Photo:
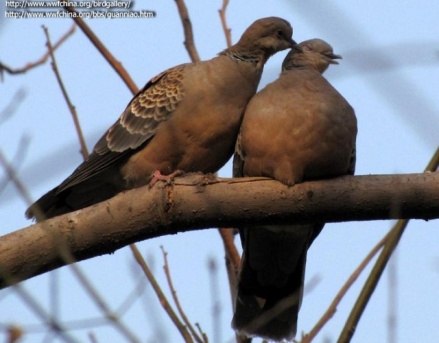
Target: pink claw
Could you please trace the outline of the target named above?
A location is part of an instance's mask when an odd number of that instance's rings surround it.
[[[149,188],[151,188],[159,181],[164,181],[168,183],[169,184],[171,184],[174,178],[178,176],[183,174],[184,172],[180,170],[177,170],[168,175],[164,175],[158,170],[157,169],[154,173],[152,178],[149,184]]]

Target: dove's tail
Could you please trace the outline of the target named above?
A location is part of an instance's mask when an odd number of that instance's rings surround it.
[[[321,230],[322,225],[316,226],[309,225],[277,226],[244,228],[241,233],[243,241],[244,251],[239,280],[235,311],[232,325],[237,332],[245,336],[251,337],[255,336],[277,341],[285,339],[290,340],[296,335],[298,314],[302,300],[307,250],[312,241]]]

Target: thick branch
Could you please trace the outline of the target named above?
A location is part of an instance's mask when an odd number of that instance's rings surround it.
[[[330,180],[307,182],[289,188],[276,181],[261,178],[221,179],[204,175],[191,175],[176,179],[173,186],[158,184],[150,190],[144,187],[124,192],[109,200],[85,209],[51,219],[0,237],[0,287],[4,287],[11,283],[23,280],[59,267],[65,264],[58,255],[59,239],[64,240],[77,261],[112,252],[133,242],[169,234],[211,227],[235,227],[246,224],[306,223],[316,220],[327,222],[408,218],[429,219],[439,218],[439,173],[368,176],[348,176]]]

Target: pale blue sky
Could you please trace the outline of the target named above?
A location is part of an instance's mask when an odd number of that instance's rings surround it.
[[[232,0],[226,13],[234,43],[253,20],[268,16],[280,16],[292,22],[296,42],[317,37],[328,41],[343,58],[339,66],[331,67],[325,75],[355,108],[359,124],[357,174],[413,173],[422,171],[438,145],[439,109],[437,102],[439,87],[438,67],[439,53],[439,3],[435,1],[316,1],[252,1],[251,6]],[[46,64],[23,75],[13,76],[5,74],[0,87],[0,110],[6,107],[18,90],[24,90],[26,95],[12,117],[0,124],[0,148],[11,161],[19,154],[23,160],[19,168],[19,173],[34,199],[58,184],[82,161],[71,118],[50,66]],[[191,322],[199,322],[214,343],[229,342],[234,336],[229,324],[232,316],[229,292],[223,265],[223,247],[216,230],[205,230],[155,239],[139,243],[139,248],[151,260],[158,279],[167,292],[167,287],[162,270],[161,244],[168,251],[174,283]],[[183,42],[183,32],[174,1],[136,1],[133,10],[155,10],[158,16],[153,19],[94,19],[86,22],[129,72],[139,87],[165,68],[189,61]],[[397,274],[398,342],[436,342],[439,338],[437,323],[439,303],[437,292],[439,285],[438,221],[411,221],[398,249]],[[90,150],[99,137],[119,116],[131,98],[130,92],[79,29],[56,53],[59,68],[72,101],[76,107]],[[328,224],[309,252],[306,280],[318,277],[320,281],[304,299],[299,317],[299,331],[309,331],[327,307],[338,290],[365,255],[392,225],[392,221]],[[0,22],[0,61],[18,68],[40,57],[45,52],[45,38],[41,25],[48,26],[53,42],[71,26],[69,19],[4,19],[2,3]],[[134,287],[134,280],[141,277],[128,249],[124,248],[111,255],[102,256],[79,264],[111,306],[116,309]],[[154,342],[159,334],[162,342],[180,342],[180,338],[148,286],[143,296],[122,319],[143,342]],[[193,26],[196,46],[202,59],[209,59],[226,47],[218,12],[223,1],[187,2]],[[385,274],[357,329],[353,342],[386,342],[388,282]],[[97,317],[100,312],[80,288],[68,268],[62,268],[58,273],[61,285],[59,318],[66,321]],[[9,184],[0,194],[0,235],[31,224],[23,215],[26,205]],[[39,322],[12,290],[2,290],[0,294],[0,324],[32,325]],[[334,317],[315,341],[335,341],[364,280],[363,276],[343,301]],[[207,263],[213,257],[219,265],[220,337],[216,342],[213,335],[211,291]],[[22,283],[48,310],[49,276],[44,275]],[[267,63],[260,86],[276,79],[286,52],[281,52]],[[123,341],[116,330],[107,326],[92,329],[99,342]],[[23,136],[31,140],[23,156],[18,150]],[[88,341],[87,330],[77,330],[73,334],[80,341]],[[41,342],[44,336],[28,334],[23,342]],[[223,176],[231,176],[231,166],[229,162],[219,173]],[[0,170],[0,187],[5,174]],[[0,341],[6,340],[0,330]]]

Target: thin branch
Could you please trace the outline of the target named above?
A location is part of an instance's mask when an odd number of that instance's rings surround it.
[[[205,228],[250,225],[276,225],[284,223],[304,224],[312,222],[317,218],[324,222],[415,218],[422,219],[439,218],[439,173],[422,173],[418,174],[351,176],[301,183],[290,188],[277,181],[260,178],[216,179],[205,175],[191,174],[175,179],[173,184],[159,183],[150,189],[146,186],[123,192],[103,202],[78,211],[59,216],[0,237],[0,266],[18,280],[23,280],[59,267],[66,264],[59,257],[59,248],[53,244],[53,231],[57,234],[77,261],[109,253],[134,242],[174,233]],[[0,289],[10,284],[0,274]],[[33,244],[22,244],[23,240]],[[268,204],[264,199],[271,199]]]
[[[26,204],[31,204],[32,200],[30,195],[23,183],[19,179],[12,165],[8,162],[1,149],[0,150],[0,165],[5,171],[8,179],[12,182],[13,182],[18,191],[20,195],[24,200]],[[44,216],[40,213],[36,213],[37,217],[43,218]]]
[[[90,342],[94,343],[98,343],[98,342],[94,333],[93,332],[89,332],[88,335],[88,336],[90,340]]]
[[[388,234],[380,240],[369,253],[351,275],[337,294],[328,308],[320,319],[308,334],[304,335],[300,343],[308,343],[312,341],[320,331],[327,322],[332,318],[336,311],[338,306],[345,295],[349,289],[358,278],[359,276],[372,259],[384,245],[388,237]]]
[[[199,62],[200,60],[196,47],[195,47],[193,34],[191,21],[185,4],[183,0],[175,0],[179,13],[182,22],[184,33],[185,39],[184,44],[189,55],[193,63],[194,62]]]
[[[71,101],[60,75],[54,54],[54,48],[51,43],[49,32],[46,26],[43,25],[43,29],[46,36],[47,42],[48,51],[51,57],[52,61],[51,65],[56,77],[57,81],[59,85],[70,112],[72,116],[79,141],[81,147],[81,151],[84,161],[88,156],[88,151],[79,121],[77,113],[75,108]]]
[[[18,146],[17,151],[15,155],[10,163],[11,167],[13,164],[14,168],[14,172],[16,171],[15,170],[19,169],[25,159],[25,155],[26,156],[29,149],[30,138],[28,136],[24,135],[20,138],[20,140]],[[0,193],[3,191],[11,180],[11,179],[7,177],[3,179],[5,180],[0,180]]]
[[[120,321],[116,313],[112,312],[109,307],[104,300],[99,294],[97,290],[95,289],[91,283],[84,275],[77,264],[71,264],[70,267],[76,277],[87,292],[97,305],[104,315],[120,332],[129,342],[141,342],[130,330],[127,326]]]
[[[27,95],[27,91],[23,88],[19,88],[14,94],[8,105],[5,108],[0,111],[0,125],[2,124],[12,117],[16,112],[18,108],[23,102]],[[1,69],[1,64],[0,67]]]
[[[36,300],[20,285],[17,284],[13,286],[15,291],[20,297],[34,313],[54,331],[60,338],[66,342],[77,342],[77,340],[72,337],[67,333],[65,328],[52,316],[45,311],[42,306],[40,306]]]
[[[219,11],[220,18],[221,20],[223,30],[225,35],[227,46],[228,47],[230,47],[232,45],[231,34],[231,29],[228,27],[226,17],[226,11],[229,1],[230,0],[223,0],[223,4],[221,9]]]
[[[162,245],[161,248],[164,260],[164,266],[163,266],[169,287],[175,304],[176,305],[180,315],[184,322],[186,326],[189,330],[194,338],[196,342],[203,343],[202,339],[199,336],[188,319],[184,311],[181,306],[180,302],[178,298],[177,293],[173,285],[172,278],[171,278],[169,266],[167,258],[167,253],[164,249]]]
[[[78,12],[71,6],[63,6],[67,11],[76,14],[73,19],[92,43],[98,50],[121,78],[133,94],[135,94],[138,92],[138,88],[128,73],[119,61],[117,61],[113,55],[109,51],[105,46],[94,33],[78,14]]]
[[[83,317],[82,319],[66,321],[63,323],[68,331],[82,330],[95,328],[110,325],[107,319],[101,316],[99,317]],[[48,330],[41,324],[28,324],[22,327],[26,334],[33,333],[31,334],[38,333],[44,333]],[[56,315],[53,316],[56,317]]]
[[[214,258],[210,257],[208,260],[209,277],[210,281],[211,294],[210,299],[211,297],[212,311],[212,320],[213,332],[212,334],[214,343],[220,343],[221,341],[220,319],[221,309],[221,303],[218,296],[219,293],[218,288],[218,271],[217,264]]]
[[[195,325],[197,328],[200,334],[203,338],[203,342],[208,342],[208,338],[204,331],[202,329],[199,323],[195,323]]]
[[[190,335],[185,326],[181,322],[169,303],[169,302],[161,289],[149,267],[137,248],[134,244],[130,244],[130,249],[132,250],[133,256],[144,272],[159,299],[160,303],[174,324],[177,328],[184,339],[184,341],[192,343],[193,341]]]
[[[338,342],[349,342],[353,336],[356,328],[365,308],[373,293],[392,254],[399,242],[409,221],[408,219],[403,219],[398,221],[390,232],[387,242],[367,280],[350,314],[340,335]],[[438,148],[425,169],[425,172],[432,172],[438,169],[439,163],[439,148]]]
[[[133,305],[145,291],[146,290],[147,282],[143,276],[135,283],[137,283],[134,289],[130,292],[126,298],[119,306],[116,311],[117,316],[123,316]]]
[[[50,55],[49,49],[41,58],[33,62],[28,62],[24,67],[18,68],[13,68],[6,65],[0,62],[0,71],[1,79],[3,82],[3,72],[5,71],[9,74],[21,74],[27,72],[27,71],[45,63]],[[53,46],[54,51],[75,32],[76,24],[73,24],[69,30],[62,36],[60,38]]]
[[[225,250],[230,258],[232,265],[236,272],[238,271],[240,264],[241,259],[238,251],[235,245],[234,240],[234,236],[233,231],[236,229],[230,228],[218,228],[219,232],[222,238]]]
[[[397,343],[397,315],[398,317],[397,308],[398,291],[397,272],[397,263],[398,251],[395,251],[392,257],[389,262],[388,269],[388,289],[387,287],[388,295],[387,323],[387,343]]]
[[[230,228],[219,228],[218,231],[222,239],[224,247],[225,253],[225,262],[226,268],[229,284],[230,291],[232,304],[233,309],[236,300],[237,292],[238,273],[240,264],[240,257],[234,242],[234,235],[233,233],[234,229]],[[237,333],[237,341],[239,336]]]

